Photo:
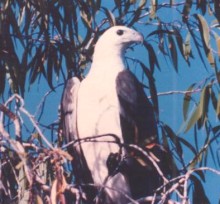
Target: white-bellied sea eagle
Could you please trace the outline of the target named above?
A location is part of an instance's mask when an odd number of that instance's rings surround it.
[[[156,171],[153,167],[148,168],[143,161],[131,150],[120,144],[135,144],[144,147],[148,140],[157,140],[157,125],[152,106],[147,97],[140,82],[130,71],[126,70],[124,62],[124,52],[131,44],[143,42],[143,36],[134,30],[124,26],[114,26],[104,32],[97,42],[95,46],[93,58],[90,70],[85,79],[81,81],[75,77],[68,80],[63,95],[61,105],[62,109],[63,127],[63,134],[67,143],[71,141],[79,141],[71,149],[74,157],[73,168],[76,178],[76,183],[87,192],[88,203],[115,204],[124,204],[130,202],[128,196],[134,199],[153,194],[153,190],[158,186],[159,177]]]

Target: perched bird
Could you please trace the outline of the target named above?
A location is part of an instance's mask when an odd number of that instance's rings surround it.
[[[135,144],[144,147],[150,143],[149,141],[155,142],[157,139],[157,124],[152,106],[145,94],[142,86],[138,80],[130,71],[126,70],[124,62],[124,52],[131,44],[143,42],[143,36],[134,30],[124,26],[114,26],[105,31],[98,40],[95,46],[93,58],[90,70],[86,78],[81,81],[75,77],[69,79],[66,85],[61,103],[63,123],[63,133],[67,142],[74,141],[79,141],[70,150],[74,156],[74,162],[73,167],[76,178],[76,182],[87,192],[89,203],[118,204],[129,203],[128,196],[135,199],[152,194],[155,189],[159,184],[159,177],[156,171],[152,166],[149,169],[149,162],[141,156],[142,155],[119,144]]]

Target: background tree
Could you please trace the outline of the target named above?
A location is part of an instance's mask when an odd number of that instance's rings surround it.
[[[184,1],[134,0],[109,1],[95,0],[67,0],[63,1],[53,0],[44,1],[20,0],[13,1],[3,0],[0,3],[0,79],[1,109],[0,136],[0,203],[12,202],[16,203],[29,202],[43,203],[44,198],[48,203],[65,202],[71,196],[75,197],[76,203],[81,199],[86,199],[74,183],[69,162],[72,158],[66,151],[66,147],[57,135],[58,123],[50,116],[51,110],[45,107],[46,99],[51,97],[58,105],[63,87],[63,83],[71,76],[77,76],[81,79],[86,75],[90,63],[94,45],[99,36],[110,26],[121,24],[133,27],[143,33],[145,40],[136,57],[127,55],[126,59],[127,65],[142,81],[144,87],[153,104],[155,113],[160,121],[158,125],[161,143],[170,156],[170,160],[173,164],[173,178],[164,178],[164,186],[157,190],[154,197],[149,198],[153,203],[162,202],[169,198],[181,203],[214,203],[218,198],[211,197],[209,180],[212,176],[215,180],[219,179],[219,158],[218,139],[220,131],[219,119],[220,115],[220,94],[219,90],[220,78],[219,66],[220,52],[220,35],[219,31],[220,7],[218,0],[198,1],[188,0]],[[27,110],[24,102],[36,103],[30,97],[36,87],[44,90],[48,89],[38,106],[33,108],[36,114],[32,115]],[[51,106],[56,115],[58,106]]]

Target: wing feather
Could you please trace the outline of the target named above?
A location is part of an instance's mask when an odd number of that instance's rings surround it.
[[[124,136],[125,142],[130,143],[142,145],[146,145],[153,141],[154,143],[157,138],[157,123],[154,112],[153,107],[146,95],[142,86],[135,76],[128,70],[123,70],[125,71],[120,72],[117,78],[116,82],[117,92],[119,99],[121,112],[120,115],[122,130]]]
[[[157,122],[155,118],[154,111],[152,105],[146,95],[142,86],[135,76],[128,70],[123,70],[125,71],[120,72],[117,78],[116,82],[117,92],[119,100],[121,113],[120,114],[122,132],[125,142],[129,144],[136,144],[142,147],[147,151],[146,146],[153,143],[157,143]],[[160,186],[160,179],[159,175],[157,171],[153,166],[151,162],[139,152],[128,151],[128,155],[124,160],[124,165],[122,168],[122,172],[127,176],[133,197],[138,198],[149,195],[153,195],[155,189]],[[161,160],[161,152],[156,145],[150,150],[154,152],[159,152],[156,154]]]
[[[63,121],[63,135],[65,135],[65,139],[67,143],[76,139],[77,139],[77,133],[76,116],[77,110],[76,112],[77,106],[77,99],[78,91],[80,86],[80,82],[78,78],[74,77],[68,80],[64,91],[63,94],[61,105],[61,110]]]

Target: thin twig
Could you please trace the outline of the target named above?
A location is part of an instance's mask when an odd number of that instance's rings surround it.
[[[198,88],[190,91],[178,91],[172,90],[174,91],[161,92],[157,93],[157,96],[174,95],[172,94],[184,94],[182,95],[188,94],[197,93],[202,91],[202,89]],[[151,99],[151,96],[148,96],[149,99]]]

